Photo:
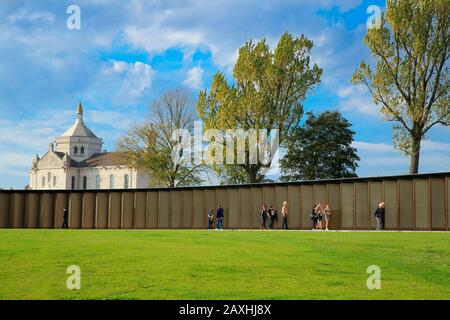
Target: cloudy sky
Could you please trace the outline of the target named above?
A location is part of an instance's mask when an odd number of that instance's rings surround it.
[[[43,155],[55,137],[62,134],[74,121],[76,103],[81,100],[85,108],[85,119],[90,128],[104,140],[106,150],[113,150],[117,139],[132,124],[141,119],[147,112],[149,103],[167,89],[186,86],[195,97],[200,89],[208,88],[214,73],[220,70],[230,79],[238,48],[249,39],[258,40],[264,37],[273,46],[285,30],[296,35],[304,34],[314,41],[313,59],[324,71],[321,84],[305,102],[305,109],[317,112],[328,109],[339,110],[352,122],[356,135],[355,145],[361,158],[358,174],[364,176],[398,174],[407,173],[409,160],[393,149],[391,124],[384,122],[367,92],[350,84],[349,79],[361,59],[370,60],[370,53],[362,42],[368,17],[367,8],[371,5],[384,6],[384,1],[342,0],[209,0],[113,1],[107,0],[35,1],[1,0],[0,8],[0,188],[23,188],[28,182],[27,176],[34,154]],[[450,171],[450,128],[435,127],[423,145],[420,172]],[[74,4],[81,8],[81,29],[69,30],[66,25],[68,6]]]

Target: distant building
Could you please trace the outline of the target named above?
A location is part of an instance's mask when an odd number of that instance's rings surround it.
[[[144,188],[148,186],[148,177],[145,171],[128,166],[123,156],[115,152],[102,152],[102,139],[97,137],[83,122],[83,109],[80,102],[77,108],[77,118],[72,126],[61,136],[56,138],[55,144],[51,143],[48,152],[40,158],[37,153],[32,162],[32,168],[29,174],[30,178],[29,189],[115,189]]]

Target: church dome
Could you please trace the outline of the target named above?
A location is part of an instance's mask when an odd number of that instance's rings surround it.
[[[84,124],[83,119],[83,109],[80,101],[77,107],[77,118],[75,122],[62,136],[65,137],[88,137],[97,138],[97,136]]]

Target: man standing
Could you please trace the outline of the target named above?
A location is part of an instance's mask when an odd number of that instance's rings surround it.
[[[219,205],[217,211],[217,228],[218,230],[222,230],[223,228],[223,223],[224,213],[223,209],[219,203]]]
[[[384,229],[385,211],[385,206],[384,202],[380,202],[378,205],[378,207],[375,212],[374,215],[375,218],[377,222],[377,230],[382,230]]]
[[[66,228],[68,229],[69,228],[68,223],[68,211],[65,207],[63,210],[63,223],[61,228],[63,229]]]
[[[281,212],[282,216],[282,229],[288,230],[288,220],[287,222],[288,214],[287,205],[287,201],[284,201],[283,203]]]

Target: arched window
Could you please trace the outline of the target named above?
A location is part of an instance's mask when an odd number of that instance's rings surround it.
[[[100,189],[100,177],[98,174],[96,177],[96,189]]]
[[[49,171],[47,175],[47,180],[50,185],[51,179],[51,174]]]
[[[42,180],[42,187],[46,186],[45,185],[45,178],[43,175]]]
[[[114,189],[114,176],[112,175],[110,175],[109,180],[109,185],[110,189]]]
[[[75,176],[72,176],[71,179],[71,189],[75,189]]]
[[[84,149],[83,145],[80,149],[80,153],[83,154],[84,154]]]
[[[77,154],[78,152],[78,148],[76,145],[74,148],[74,154]]]
[[[85,176],[83,176],[83,188],[84,190],[87,189],[87,177]]]
[[[56,176],[53,176],[53,187],[56,187]]]
[[[127,189],[129,188],[129,177],[127,173],[124,177],[124,188]]]

